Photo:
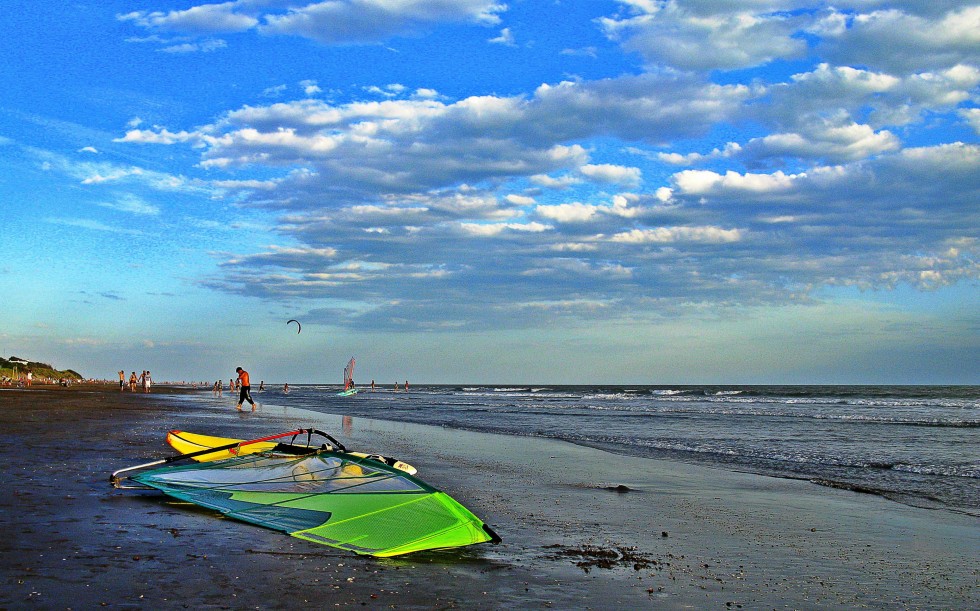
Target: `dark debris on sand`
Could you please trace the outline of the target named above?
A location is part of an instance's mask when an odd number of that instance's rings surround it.
[[[545,549],[552,550],[549,557],[557,559],[564,558],[575,560],[575,564],[587,573],[593,568],[608,569],[623,567],[631,568],[636,571],[646,569],[657,565],[657,561],[637,551],[636,547],[617,546],[613,547],[603,547],[591,545],[584,545],[576,547],[570,547],[559,544],[545,546]]]

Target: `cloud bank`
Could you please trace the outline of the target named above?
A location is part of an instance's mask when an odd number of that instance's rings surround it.
[[[833,6],[800,0],[733,2],[623,0],[617,13],[600,17],[594,27],[614,45],[640,59],[637,72],[599,79],[569,78],[514,96],[488,92],[452,100],[434,91],[419,97],[402,85],[380,84],[326,101],[307,83],[305,98],[226,109],[207,125],[135,127],[116,140],[126,145],[184,147],[199,153],[198,168],[224,197],[278,214],[281,243],[255,252],[221,254],[220,271],[201,283],[216,290],[268,299],[302,300],[320,321],[377,329],[500,329],[601,319],[647,321],[691,310],[810,302],[826,287],[934,289],[980,278],[978,102],[980,7],[970,2],[842,2]],[[206,37],[218,34],[299,36],[327,46],[372,43],[448,25],[486,24],[508,39],[487,37],[489,45],[512,41],[505,5],[484,0],[383,2],[370,0],[291,3],[240,1],[166,12],[138,11],[118,18],[147,31]],[[259,182],[240,179],[252,173],[267,177]]]

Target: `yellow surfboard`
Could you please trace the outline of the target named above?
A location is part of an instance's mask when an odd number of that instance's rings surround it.
[[[245,440],[198,434],[176,430],[172,430],[167,433],[167,442],[177,451],[182,454],[188,454],[214,448],[240,443]],[[279,443],[273,441],[251,443],[235,448],[221,450],[192,457],[195,461],[203,462],[230,458],[247,454],[272,451]],[[353,456],[378,460],[411,475],[417,474],[417,469],[408,463],[379,455],[360,452],[346,452]]]

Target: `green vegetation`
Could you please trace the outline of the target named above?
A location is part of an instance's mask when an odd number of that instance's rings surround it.
[[[0,376],[5,376],[16,378],[30,371],[36,381],[47,378],[58,380],[64,378],[75,380],[82,380],[83,376],[77,372],[71,369],[63,370],[57,370],[51,365],[46,363],[30,361],[16,356],[12,356],[8,359],[0,357]]]

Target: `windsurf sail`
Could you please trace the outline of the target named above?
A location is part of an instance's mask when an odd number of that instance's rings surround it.
[[[353,376],[355,364],[355,358],[352,356],[350,360],[346,366],[344,370],[344,391],[351,390],[354,386]]]
[[[342,448],[316,449],[300,455],[291,455],[260,452],[183,466],[171,465],[127,476],[133,481],[176,498],[218,511],[229,517],[284,532],[294,537],[366,555],[389,557],[417,551],[457,547],[486,542],[500,542],[499,536],[468,509],[443,492],[408,474],[376,460],[347,453]],[[119,487],[123,472],[148,466],[141,465],[113,473],[112,480]],[[203,453],[213,453],[216,448],[206,448]]]

